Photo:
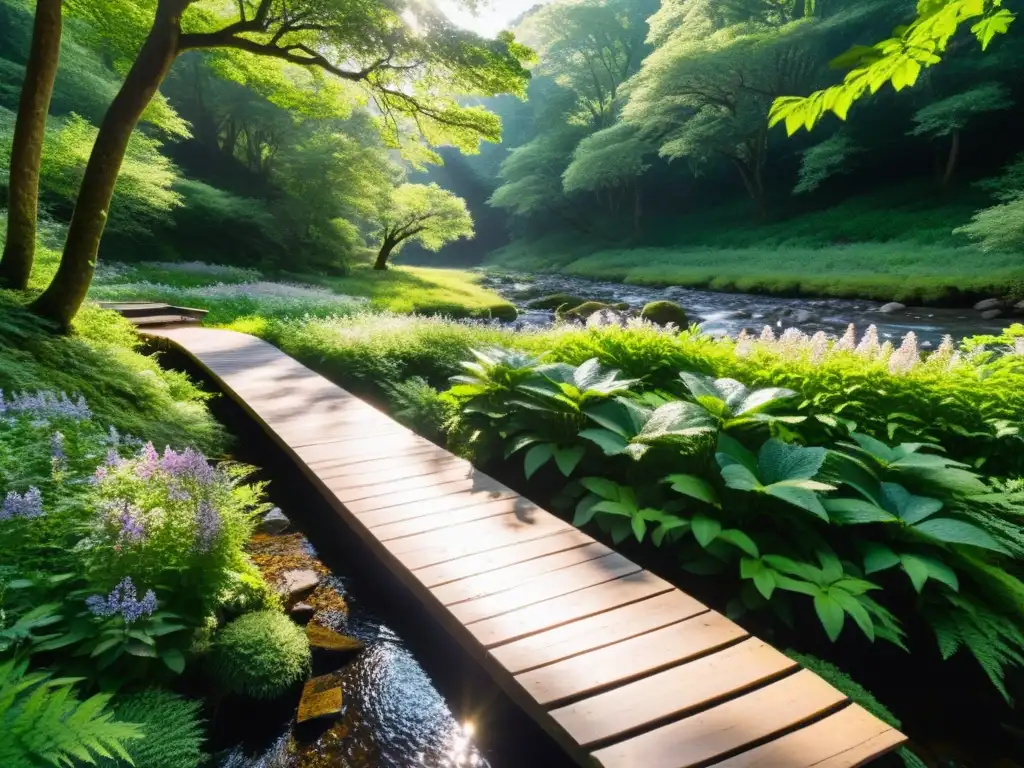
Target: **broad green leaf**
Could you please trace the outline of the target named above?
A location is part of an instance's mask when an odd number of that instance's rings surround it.
[[[540,436],[534,435],[521,435],[514,440],[509,446],[505,453],[505,457],[508,458],[520,450],[541,440]]]
[[[526,454],[524,461],[524,466],[525,474],[527,479],[531,478],[536,472],[539,469],[553,457],[555,445],[548,443],[533,446]]]
[[[811,479],[820,471],[827,452],[822,448],[806,448],[798,445],[786,443],[773,438],[767,441],[762,447],[758,456],[758,474],[763,484],[768,485],[786,480]]]
[[[1009,554],[1008,550],[990,534],[983,529],[969,523],[960,520],[948,518],[934,518],[913,526],[912,530],[928,537],[944,543],[968,545],[1002,553]]]
[[[909,577],[916,591],[920,593],[928,579],[930,574],[927,565],[914,555],[910,554],[904,554],[900,556],[901,565]]]
[[[794,397],[796,393],[791,390],[783,388],[765,388],[750,393],[733,411],[735,415],[754,414],[781,401]]]
[[[179,649],[172,648],[160,652],[160,658],[170,670],[178,674],[183,673],[185,666],[185,657]]]
[[[851,616],[865,635],[873,642],[876,636],[873,620],[868,612],[855,597],[840,589],[829,589],[829,595],[847,614]]]
[[[652,540],[656,546],[661,546],[666,536],[674,531],[684,532],[690,528],[690,521],[685,519],[673,516],[665,516],[657,528],[652,535]]]
[[[883,495],[887,509],[898,517],[905,524],[912,525],[927,519],[941,510],[943,506],[942,501],[933,498],[916,496],[912,494],[899,484],[891,483],[882,483]]]
[[[596,513],[595,506],[601,501],[601,497],[592,493],[587,493],[577,504],[575,510],[573,525],[581,528],[589,523],[593,518]]]
[[[581,485],[589,491],[604,499],[613,500],[618,500],[620,497],[620,486],[612,481],[603,478],[595,477],[589,477],[581,480]]]
[[[821,584],[821,570],[811,564],[794,560],[780,555],[769,554],[762,557],[763,562],[772,568],[783,573],[817,584]]]
[[[646,521],[639,515],[633,515],[631,522],[632,529],[637,541],[642,543],[647,529]]]
[[[743,579],[752,579],[758,573],[766,568],[760,559],[748,558],[742,558],[740,562],[740,574]]]
[[[694,536],[702,547],[706,547],[714,541],[723,528],[719,520],[699,514],[694,516],[691,522],[691,528]]]
[[[810,512],[825,521],[829,521],[829,516],[822,504],[821,500],[815,492],[778,484],[764,487],[764,492],[789,504],[803,509]]]
[[[775,573],[770,570],[762,569],[753,576],[753,582],[757,590],[766,600],[770,600],[777,585]]]
[[[611,456],[618,455],[624,452],[628,445],[627,441],[622,437],[614,432],[606,429],[587,429],[581,431],[578,436],[596,444],[606,455]]]
[[[757,478],[749,469],[742,465],[737,463],[733,463],[722,467],[721,472],[724,481],[727,487],[738,490],[751,492],[761,490],[762,486],[760,482]],[[718,456],[724,456],[724,454],[718,454]]]
[[[623,518],[618,518],[612,522],[610,533],[614,544],[620,544],[628,538],[632,531],[631,520]]]
[[[666,477],[665,481],[671,483],[671,488],[678,493],[691,497],[716,507],[720,507],[720,503],[713,487],[702,478],[687,474],[677,474]]]
[[[829,638],[833,643],[837,640],[843,628],[845,617],[845,612],[843,608],[831,595],[825,593],[814,596],[814,606],[819,619]]]
[[[971,27],[971,31],[981,44],[983,52],[987,48],[996,35],[1007,33],[1015,17],[1013,13],[1006,9],[1001,9],[986,17]]]
[[[752,558],[760,558],[760,552],[755,542],[745,533],[737,529],[728,529],[720,532],[717,536],[718,540],[724,541],[736,547]]]
[[[585,448],[581,446],[575,446],[567,448],[557,447],[554,450],[554,458],[557,466],[564,476],[569,477],[582,459],[585,453]]]
[[[595,504],[593,508],[594,513],[600,512],[625,517],[632,517],[636,511],[636,507],[616,501],[602,500]]]
[[[832,522],[839,525],[851,525],[892,522],[898,520],[892,514],[870,502],[861,499],[835,498],[833,499],[826,499],[822,502]]]
[[[739,464],[749,470],[751,474],[756,475],[758,470],[757,459],[755,455],[734,438],[724,433],[719,433],[716,451],[716,459],[722,468],[731,464]]]
[[[669,438],[683,438],[716,431],[720,422],[699,404],[683,401],[675,401],[667,404],[656,409],[635,439],[639,442],[652,442]]]
[[[869,574],[886,570],[899,564],[900,560],[899,556],[891,549],[887,546],[872,542],[865,542],[863,545],[864,557],[864,570],[865,574]]]

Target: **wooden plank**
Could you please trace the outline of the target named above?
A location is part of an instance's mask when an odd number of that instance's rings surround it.
[[[392,476],[370,483],[364,482],[365,478],[355,477],[345,486],[345,496],[338,495],[346,504],[389,494],[438,486],[443,484],[480,477],[481,473],[466,462],[451,465],[430,473],[420,474],[398,480]]]
[[[480,621],[540,602],[612,581],[640,570],[639,566],[621,555],[613,553],[602,558],[575,565],[526,584],[517,586],[510,582],[510,588],[485,597],[450,606],[451,613],[464,624]]]
[[[747,636],[744,630],[718,613],[709,611],[677,623],[519,675],[516,679],[539,704],[551,706],[568,699],[581,696],[618,683],[623,683],[716,651]],[[578,710],[571,708],[565,715],[570,720]],[[698,662],[693,662],[686,667],[705,668]],[[629,696],[628,687],[616,689]],[[592,706],[599,706],[606,699],[601,699]],[[783,657],[789,668],[794,664]],[[636,690],[648,690],[641,685]]]
[[[428,443],[398,455],[364,458],[342,458],[338,459],[324,458],[317,462],[305,464],[321,479],[326,480],[343,477],[348,478],[370,475],[375,472],[397,471],[405,467],[419,469],[426,467],[430,468],[449,460],[437,447]]]
[[[606,768],[691,768],[731,754],[771,736],[795,728],[843,703],[846,697],[811,672],[803,670],[782,680],[679,721],[594,752],[593,757],[597,764]]]
[[[533,540],[498,549],[461,557],[429,566],[422,566],[412,573],[426,587],[431,588],[479,575],[491,573],[505,567],[527,563],[544,556],[568,551],[594,543],[593,539],[576,529],[568,529],[560,533],[537,540]]]
[[[707,607],[677,589],[667,593],[529,637],[492,649],[490,654],[509,672],[517,674],[568,658],[664,627],[669,626],[707,611]]]
[[[906,742],[906,737],[860,707],[854,704],[806,727],[714,765],[713,768],[853,768],[862,765]]]
[[[378,510],[432,500],[464,493],[489,493],[495,499],[507,495],[515,495],[512,491],[498,482],[479,472],[474,472],[470,476],[404,491],[388,492],[368,497],[363,496],[365,489],[350,490],[334,486],[330,487],[351,513],[358,515]],[[352,498],[353,494],[360,498]]]
[[[564,568],[611,554],[612,550],[596,541],[583,546],[531,559],[495,570],[449,582],[432,589],[434,596],[444,604],[449,605],[485,596],[508,589],[510,585],[523,585]]]
[[[468,555],[508,546],[521,542],[554,534],[567,529],[568,525],[554,517],[540,518],[536,523],[524,522],[514,513],[455,526],[439,531],[434,531],[383,543],[385,547],[408,568],[413,569]]]
[[[336,464],[353,463],[370,459],[402,456],[414,450],[418,453],[425,453],[429,447],[441,455],[443,450],[409,434],[396,434],[398,435],[369,436],[347,441],[337,439],[330,441],[300,445],[288,444],[293,452],[314,471],[318,471],[319,464],[330,461]]]
[[[796,668],[795,662],[759,640],[751,638],[720,651],[621,686],[552,712],[551,716],[583,747],[609,741],[649,726],[667,721],[764,683]],[[528,674],[536,678],[539,672],[547,672],[548,687],[527,689],[540,694],[540,703],[550,703],[566,693],[575,693],[572,677],[563,670],[557,679],[551,674],[552,666]],[[636,649],[623,648],[621,657],[592,660],[598,675],[612,663],[628,664]],[[593,654],[587,654],[572,660],[579,666]]]
[[[447,509],[437,513],[377,526],[372,529],[374,536],[381,541],[388,541],[446,528],[465,523],[516,512],[517,507],[525,500],[519,498],[488,501],[454,509]]]
[[[438,458],[432,454],[426,454],[424,460],[420,461],[413,457],[399,457],[388,463],[379,462],[376,466],[372,464],[356,465],[344,465],[338,468],[338,474],[317,473],[322,477],[327,478],[345,477],[349,488],[353,489],[391,482],[396,483],[406,480],[461,468],[468,472],[471,465],[462,459],[451,457]]]
[[[582,590],[469,625],[467,629],[480,643],[489,648],[591,616],[671,590],[670,584],[648,572],[640,572],[594,587]]]
[[[539,513],[539,509],[507,488],[499,492],[485,491],[464,491],[452,495],[422,500],[363,513],[357,516],[361,523],[370,528],[375,528],[385,525],[440,514],[465,508],[503,500],[511,502],[509,512],[515,512],[522,521],[532,521]]]

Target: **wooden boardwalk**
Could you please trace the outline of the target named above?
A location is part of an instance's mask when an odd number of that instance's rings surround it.
[[[396,422],[261,340],[238,333],[198,328],[150,330],[191,356],[287,452],[350,527],[518,704],[581,765],[611,768],[844,768],[861,765],[903,744],[905,738],[807,670],[714,611]]]

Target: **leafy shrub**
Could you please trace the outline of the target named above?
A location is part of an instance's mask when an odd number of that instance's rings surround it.
[[[285,693],[309,674],[311,662],[310,646],[305,632],[282,613],[275,611],[264,611],[245,615],[231,622],[222,629],[215,642],[210,661],[215,679],[223,690],[260,699],[273,699]]]
[[[939,441],[890,444],[863,433],[841,408],[822,410],[807,402],[797,407],[796,391],[778,387],[752,391],[736,380],[681,372],[678,385],[642,391],[640,379],[625,379],[592,357],[577,368],[563,363],[544,363],[519,352],[479,351],[449,392],[463,407],[457,437],[480,444],[476,455],[512,455],[524,450],[523,466],[527,479],[552,460],[562,476],[580,478],[565,486],[562,496],[576,500],[574,522],[581,527],[594,522],[617,543],[629,537],[670,548],[690,573],[728,578],[737,586],[729,614],[768,610],[790,626],[799,612],[812,610],[833,643],[851,622],[871,641],[879,638],[905,648],[919,638],[907,638],[898,611],[911,604],[931,627],[944,658],[968,648],[1004,696],[1004,667],[1024,664],[1024,584],[1011,574],[1024,556],[1024,539],[1018,525],[1022,499],[986,483],[965,464],[946,455]],[[916,367],[906,348],[892,355],[899,373]],[[932,366],[949,365],[949,351],[937,352]]]
[[[110,695],[97,694],[83,702],[76,698],[72,680],[51,680],[48,674],[42,672],[26,673],[28,663],[8,661],[0,664],[0,764],[14,767],[43,765],[71,765],[74,758],[93,762],[100,756],[115,754],[127,759],[127,749],[133,741],[143,737],[144,732],[137,726],[116,720],[108,707]]]
[[[201,705],[163,689],[150,689],[139,693],[118,697],[114,702],[114,711],[117,717],[128,722],[137,723],[143,728],[146,736],[128,744],[126,748],[135,768],[196,768],[206,759],[201,747],[205,739],[200,714]],[[127,761],[100,761],[102,768],[126,767]]]

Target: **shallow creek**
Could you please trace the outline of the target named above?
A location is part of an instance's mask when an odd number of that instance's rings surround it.
[[[1010,316],[985,321],[980,313],[970,308],[909,307],[905,310],[889,314],[880,312],[883,303],[864,300],[785,298],[752,294],[711,292],[677,287],[641,286],[615,282],[594,281],[562,275],[536,274],[528,276],[485,276],[484,283],[515,304],[520,310],[520,323],[524,326],[545,326],[554,323],[554,312],[527,309],[528,297],[563,293],[609,303],[625,302],[637,310],[650,301],[671,300],[683,306],[693,321],[700,322],[703,329],[712,334],[735,336],[745,329],[758,333],[765,324],[777,329],[796,327],[810,334],[821,330],[834,335],[841,335],[850,323],[855,323],[859,333],[872,324],[877,326],[882,339],[897,340],[912,330],[925,345],[937,345],[946,333],[958,340],[966,336],[982,334],[997,334],[1014,321]]]

